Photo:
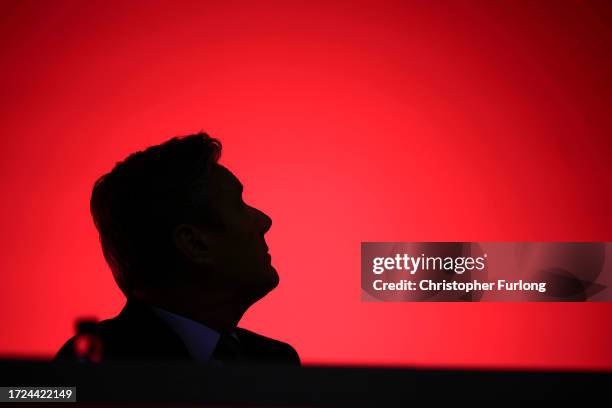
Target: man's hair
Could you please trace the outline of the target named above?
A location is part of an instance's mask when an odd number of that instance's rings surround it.
[[[175,137],[166,142],[132,154],[123,161],[116,164],[112,170],[98,179],[93,188],[90,205],[91,213],[99,235],[104,256],[112,271],[115,281],[126,296],[137,286],[159,286],[172,279],[179,271],[172,270],[177,264],[176,250],[173,243],[173,228],[182,223],[207,223],[212,221],[208,208],[209,197],[208,190],[210,171],[221,155],[222,146],[220,142],[204,133],[200,133],[181,137]]]

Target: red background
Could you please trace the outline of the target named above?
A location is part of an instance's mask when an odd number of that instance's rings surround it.
[[[129,153],[174,136],[203,129],[224,142],[223,162],[246,184],[245,199],[270,214],[275,223],[267,236],[274,262],[281,276],[281,286],[247,313],[241,325],[295,345],[305,363],[388,364],[441,366],[567,368],[612,368],[612,304],[495,304],[361,303],[360,298],[360,241],[468,241],[611,240],[611,236],[612,8],[609,2],[561,1],[339,2],[184,2],[2,1],[0,23],[0,147],[1,229],[0,242],[0,354],[50,356],[72,332],[72,322],[77,315],[114,316],[124,302],[104,262],[87,206],[93,181]]]

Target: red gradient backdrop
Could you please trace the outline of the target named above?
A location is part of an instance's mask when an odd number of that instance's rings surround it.
[[[131,152],[174,136],[202,129],[221,139],[226,149],[222,161],[244,182],[246,199],[275,220],[267,238],[282,284],[246,314],[242,326],[293,343],[305,363],[612,369],[612,304],[495,304],[361,303],[360,298],[360,241],[470,241],[611,240],[612,8],[609,2],[561,1],[336,2],[0,1],[0,156],[0,225],[0,354],[50,356],[72,332],[72,321],[79,315],[114,316],[124,302],[102,257],[87,205],[94,180]]]

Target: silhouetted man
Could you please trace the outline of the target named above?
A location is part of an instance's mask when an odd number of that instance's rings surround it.
[[[217,162],[221,153],[221,142],[202,133],[171,140],[131,155],[95,183],[91,199],[91,212],[100,237],[103,252],[118,285],[127,298],[126,306],[117,317],[101,322],[90,331],[101,343],[101,360],[133,360],[186,359],[206,363],[249,362],[278,363],[299,365],[299,358],[292,346],[236,327],[247,309],[278,285],[278,275],[272,266],[264,236],[271,226],[271,218],[242,201],[242,185],[232,173]],[[57,360],[76,359],[79,352],[78,338],[73,337],[58,351]]]

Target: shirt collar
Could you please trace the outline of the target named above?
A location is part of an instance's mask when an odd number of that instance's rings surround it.
[[[191,356],[197,361],[203,363],[208,363],[211,359],[213,353],[220,337],[219,333],[203,324],[160,308],[152,306],[153,311],[176,333],[183,342]]]

